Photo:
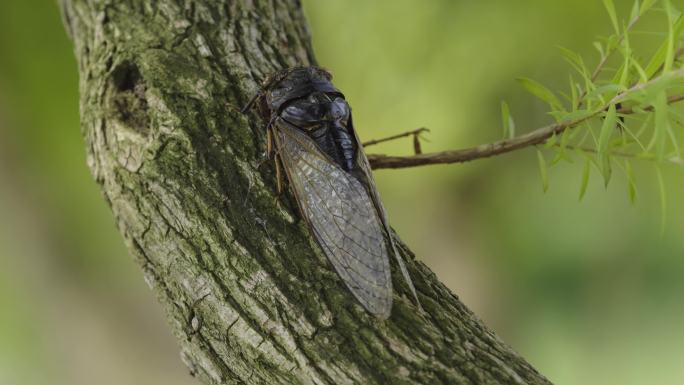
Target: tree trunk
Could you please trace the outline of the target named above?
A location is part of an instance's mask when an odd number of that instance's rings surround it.
[[[314,64],[309,34],[299,1],[273,0],[61,0],[66,27],[73,40],[80,73],[81,118],[89,165],[113,212],[124,240],[144,271],[144,277],[164,305],[190,371],[205,384],[544,384],[550,383],[493,334],[401,243],[400,251],[406,259],[425,312],[420,312],[412,303],[405,287],[398,286],[391,319],[382,322],[362,310],[333,270],[311,236],[290,195],[277,197],[273,164],[265,160],[264,122],[254,114],[244,115],[238,111],[258,89],[260,80],[282,67]],[[400,283],[399,273],[394,271],[395,282]]]

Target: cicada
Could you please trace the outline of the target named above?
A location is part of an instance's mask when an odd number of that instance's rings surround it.
[[[400,270],[417,302],[416,293],[402,258],[397,252],[384,209],[374,182],[371,169],[352,121],[351,109],[344,96],[332,83],[330,73],[318,67],[298,67],[284,70],[273,75],[266,82],[263,89],[244,109],[249,108],[255,100],[260,100],[262,111],[268,120],[267,133],[267,152],[275,157],[278,185],[280,190],[283,171],[289,186],[293,192],[302,215],[325,255],[351,292],[367,311],[383,319],[389,317],[392,305],[393,291],[390,270],[390,254],[394,255]]]

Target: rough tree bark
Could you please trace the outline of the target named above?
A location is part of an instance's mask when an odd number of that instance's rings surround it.
[[[273,166],[265,161],[263,124],[257,116],[240,114],[239,109],[254,94],[261,79],[281,67],[314,64],[309,35],[299,1],[273,0],[61,0],[66,28],[74,43],[80,75],[82,129],[87,148],[87,162],[111,207],[125,241],[144,272],[144,276],[164,306],[190,372],[206,384],[546,384],[550,383],[481,323],[404,245],[400,245],[426,312],[420,313],[408,298],[405,287],[399,285],[391,318],[383,322],[367,314],[355,301],[325,259],[302,222],[291,197],[277,198]]]

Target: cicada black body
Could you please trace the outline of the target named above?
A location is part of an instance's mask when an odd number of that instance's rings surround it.
[[[365,309],[384,320],[391,312],[393,292],[389,261],[390,254],[394,254],[401,270],[414,296],[415,292],[403,262],[394,245],[384,209],[379,198],[369,165],[352,122],[351,110],[342,93],[334,87],[329,72],[316,67],[299,67],[285,70],[273,75],[260,96],[262,107],[268,118],[269,153],[273,149],[280,162],[276,159],[277,168],[282,165],[302,214],[319,244],[338,274]]]

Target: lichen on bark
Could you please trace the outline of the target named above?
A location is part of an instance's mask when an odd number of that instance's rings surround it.
[[[256,116],[239,113],[267,75],[284,67],[315,64],[309,34],[299,1],[271,0],[60,0],[66,28],[73,41],[80,74],[81,119],[88,164],[114,214],[118,227],[148,282],[164,306],[190,372],[206,384],[548,384],[547,380],[485,327],[402,243],[400,249],[407,262],[425,311],[420,313],[410,300],[397,271],[393,272],[397,287],[391,319],[381,322],[362,310],[329,265],[304,224],[290,195],[277,197],[273,165],[266,161],[262,120]]]

